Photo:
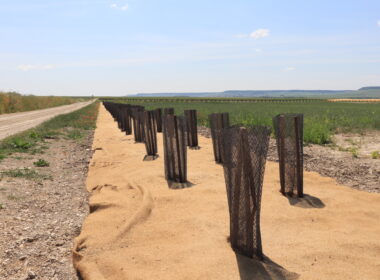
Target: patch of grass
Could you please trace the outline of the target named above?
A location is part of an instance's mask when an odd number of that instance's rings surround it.
[[[379,159],[380,157],[380,152],[379,151],[375,151],[371,153],[371,158],[374,159]]]
[[[66,137],[70,139],[75,140],[83,138],[84,134],[80,131],[82,130],[77,129],[73,129],[73,130],[68,131],[66,135]]]
[[[2,203],[0,203],[0,210],[4,208],[4,207]]]
[[[36,167],[46,167],[50,165],[49,162],[43,159],[39,159],[39,160],[33,163]]]
[[[347,148],[347,151],[351,153],[354,158],[358,158],[358,148],[356,147],[351,147]]]
[[[0,172],[1,177],[23,178],[30,180],[36,181],[47,180],[52,180],[52,177],[48,175],[41,174],[36,171],[32,169],[26,168],[22,168],[24,169],[11,169],[3,171]]]
[[[95,128],[95,126],[98,110],[99,102],[95,102],[81,109],[68,114],[60,115],[45,122],[35,128],[23,132],[12,136],[0,141],[0,160],[14,153],[42,154],[44,150],[48,148],[46,139],[55,139],[62,135],[64,135],[72,139],[78,139],[84,136],[86,130],[90,130]],[[71,133],[70,131],[76,131]],[[66,135],[67,132],[70,135]]]

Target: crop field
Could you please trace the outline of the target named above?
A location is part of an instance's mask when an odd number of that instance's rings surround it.
[[[354,103],[332,102],[322,99],[252,99],[200,98],[106,98],[102,100],[140,105],[144,106],[148,109],[171,107],[175,108],[176,113],[181,115],[185,109],[194,109],[198,110],[198,125],[208,126],[208,115],[212,113],[221,112],[229,112],[232,124],[255,125],[255,124],[272,126],[272,118],[276,115],[282,113],[304,113],[304,143],[325,144],[331,142],[331,135],[342,132],[362,132],[370,130],[380,130],[380,105],[377,103],[366,103],[360,104]]]

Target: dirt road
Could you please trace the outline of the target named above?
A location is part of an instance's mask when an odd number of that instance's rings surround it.
[[[36,126],[47,120],[52,118],[58,115],[69,113],[73,111],[77,110],[93,102],[92,100],[87,102],[80,102],[68,105],[39,110],[17,113],[8,114],[0,115],[0,140],[14,134],[18,133]]]

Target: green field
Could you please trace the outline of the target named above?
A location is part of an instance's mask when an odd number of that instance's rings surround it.
[[[272,126],[272,118],[276,115],[282,113],[304,113],[304,139],[306,143],[325,144],[329,143],[333,134],[341,132],[363,132],[367,130],[380,130],[380,104],[337,103],[327,102],[326,100],[306,99],[233,99],[209,98],[210,99],[185,98],[102,98],[104,100],[121,103],[135,104],[144,106],[148,109],[174,107],[177,115],[182,115],[185,109],[198,109],[198,121],[199,125],[208,126],[208,115],[217,112],[229,112],[232,124],[238,124],[249,125],[256,124]]]

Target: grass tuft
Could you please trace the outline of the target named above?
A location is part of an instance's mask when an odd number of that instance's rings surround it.
[[[38,181],[45,180],[52,180],[52,176],[50,176],[38,173],[38,172],[32,169],[27,168],[24,168],[20,169],[11,169],[3,171],[0,172],[1,177],[23,178],[24,178],[28,180]]]
[[[380,152],[379,151],[375,151],[371,153],[371,158],[374,159],[379,159],[380,157]]]
[[[47,161],[43,159],[39,159],[39,160],[33,163],[36,167],[46,167],[50,165],[48,161],[47,163]]]

